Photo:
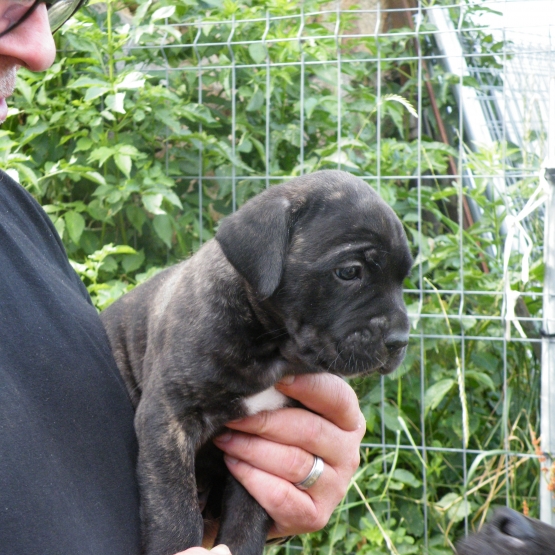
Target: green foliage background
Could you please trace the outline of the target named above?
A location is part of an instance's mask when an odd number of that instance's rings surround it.
[[[52,218],[97,307],[101,309],[159,269],[188,256],[213,235],[220,219],[265,187],[302,172],[340,167],[368,179],[403,219],[416,261],[412,279],[407,281],[407,303],[413,315],[413,338],[404,367],[391,377],[355,381],[367,420],[363,462],[349,493],[325,531],[294,540],[308,553],[450,553],[452,539],[464,532],[465,517],[474,527],[492,505],[507,503],[520,510],[524,500],[537,512],[538,463],[505,452],[533,453],[532,432],[537,428],[539,363],[530,341],[503,341],[503,238],[500,227],[507,205],[487,198],[488,178],[477,178],[475,190],[466,192],[482,210],[482,218],[464,230],[460,224],[462,189],[449,174],[449,156],[481,175],[500,173],[507,160],[527,169],[538,163],[505,145],[496,145],[497,151],[461,154],[464,149],[454,134],[452,147],[442,143],[418,77],[415,35],[407,28],[379,37],[344,38],[339,44],[329,36],[338,16],[334,10],[326,12],[320,0],[305,0],[301,19],[299,5],[286,0],[112,1],[91,4],[57,35],[59,57],[45,75],[21,71],[12,110],[0,133],[0,164],[34,194]],[[523,292],[524,310],[537,317],[543,270],[541,259],[532,259],[528,282],[515,270],[507,274],[512,288]],[[432,83],[446,121],[456,130],[459,116],[449,88],[454,79],[434,65]],[[526,201],[536,184],[526,178],[512,185],[511,196]],[[494,54],[500,47],[485,30],[469,38]],[[339,24],[342,32],[351,29],[357,14],[343,11]],[[433,46],[422,23],[419,47],[425,54]],[[468,414],[468,453],[463,456],[465,409]],[[531,222],[534,241],[541,243],[541,230]],[[522,259],[514,254],[510,268],[518,268]],[[493,55],[481,63],[496,65]],[[419,106],[420,125],[413,115]]]

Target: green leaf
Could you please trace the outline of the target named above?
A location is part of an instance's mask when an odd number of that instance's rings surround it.
[[[24,97],[28,104],[32,104],[34,95],[34,91],[26,81],[22,79],[17,79],[17,89]]]
[[[106,89],[107,84],[105,80],[102,80],[97,78],[93,78],[85,76],[81,76],[75,81],[67,85],[70,88],[91,87],[93,86],[100,87],[105,87]]]
[[[306,117],[308,118],[312,117],[313,112],[315,108],[319,105],[319,99],[315,97],[308,97],[304,102],[304,108]]]
[[[103,87],[93,86],[88,89],[84,97],[85,101],[89,101],[99,97],[105,94],[110,91],[110,88],[102,86]]]
[[[258,42],[254,42],[249,45],[249,54],[255,63],[260,63],[264,62],[267,58],[267,49],[264,44]]]
[[[78,244],[85,226],[85,221],[82,215],[75,211],[69,211],[64,214],[64,218],[66,226],[66,229],[72,241],[76,244]]]
[[[151,213],[156,215],[160,215],[165,214],[165,211],[161,209],[161,205],[163,200],[163,195],[158,193],[156,194],[146,194],[142,196],[142,200],[143,204],[147,210]]]
[[[145,260],[145,255],[143,250],[139,251],[139,252],[125,256],[122,261],[122,265],[126,273],[130,273],[135,271],[140,268],[143,264]]]
[[[86,137],[82,137],[77,141],[76,146],[75,150],[74,148],[74,153],[81,151],[88,151],[92,147],[94,143],[93,142],[90,138]]]
[[[174,6],[166,6],[156,10],[151,17],[151,21],[153,22],[162,19],[170,18],[175,12],[176,7]]]
[[[457,382],[453,379],[441,379],[426,390],[424,398],[425,412],[435,409],[441,402],[446,395]]]
[[[139,72],[131,72],[124,76],[123,80],[117,84],[116,84],[115,88],[119,90],[120,89],[139,89],[144,87],[146,81],[144,73]]]
[[[399,511],[406,524],[408,533],[418,536],[422,535],[424,531],[424,522],[422,510],[420,508],[417,504],[408,502],[400,505]]]
[[[132,157],[140,157],[141,153],[137,150],[137,148],[132,145],[128,144],[122,144],[118,146],[118,152],[125,155]]]
[[[95,171],[88,171],[84,173],[85,177],[94,182],[101,185],[106,185],[106,181],[102,175]]]
[[[489,375],[483,372],[476,371],[470,370],[465,371],[465,378],[474,380],[492,391],[496,389],[493,381]]]
[[[107,160],[115,154],[117,148],[111,148],[102,146],[96,149],[91,152],[89,157],[89,161],[98,161],[100,166],[104,165]]]
[[[441,500],[436,503],[437,508],[445,510],[448,518],[454,522],[461,522],[465,517],[470,515],[472,510],[471,504],[467,500],[463,499],[460,495],[454,492],[452,492],[443,496]]]
[[[262,107],[264,105],[265,97],[262,91],[257,88],[257,89],[251,98],[247,106],[246,110],[252,112],[259,111]]]
[[[143,226],[147,219],[144,210],[139,207],[135,205],[128,205],[125,210],[127,217],[135,229],[140,233],[141,233]]]
[[[397,468],[393,473],[392,478],[397,481],[403,483],[412,487],[417,488],[421,486],[422,482],[415,477],[413,473],[405,469]]]
[[[120,153],[122,152],[118,152],[114,154],[114,160],[119,169],[124,173],[127,178],[129,179],[132,166],[132,161],[130,156]]]
[[[153,226],[156,233],[169,248],[172,246],[172,241],[173,231],[170,218],[167,214],[159,214],[154,217],[153,222]]]
[[[189,103],[182,108],[183,116],[193,121],[202,123],[206,125],[215,124],[216,122],[213,117],[210,111],[206,106],[193,103]]]
[[[126,113],[124,107],[125,92],[119,93],[108,95],[105,100],[107,108],[114,112],[124,114]]]
[[[22,146],[28,144],[32,140],[38,136],[43,134],[48,130],[48,126],[46,122],[41,121],[37,123],[37,124],[27,128],[19,144]]]

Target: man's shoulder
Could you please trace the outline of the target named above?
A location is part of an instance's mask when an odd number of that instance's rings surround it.
[[[50,271],[54,270],[75,286],[88,301],[88,295],[82,283],[75,273],[69,262],[63,243],[50,218],[32,195],[4,171],[0,170],[0,258],[4,268],[11,266],[16,268],[26,264],[32,269],[41,272],[43,267],[47,267]]]

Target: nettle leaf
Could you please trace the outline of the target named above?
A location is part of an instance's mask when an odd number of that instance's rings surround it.
[[[78,244],[82,234],[85,227],[85,221],[82,215],[75,211],[69,211],[64,214],[65,226],[68,233],[72,241],[76,244]]]

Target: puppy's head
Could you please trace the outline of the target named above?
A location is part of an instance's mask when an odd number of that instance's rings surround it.
[[[377,371],[385,374],[395,369],[403,359],[408,341],[409,323],[402,297],[402,285],[412,266],[412,260],[402,225],[390,207],[363,181],[345,172],[320,171],[272,188],[254,198],[236,213],[223,220],[216,237],[229,261],[246,280],[260,300],[264,300],[285,326],[289,337],[283,353],[288,359],[299,359],[314,371],[328,371],[343,375],[353,375]]]
[[[513,510],[506,508],[501,508],[496,511],[492,520],[481,529],[479,533],[472,535],[458,543],[456,547],[458,555],[547,555],[555,553],[553,546],[555,542],[555,528],[537,520],[528,518]]]

